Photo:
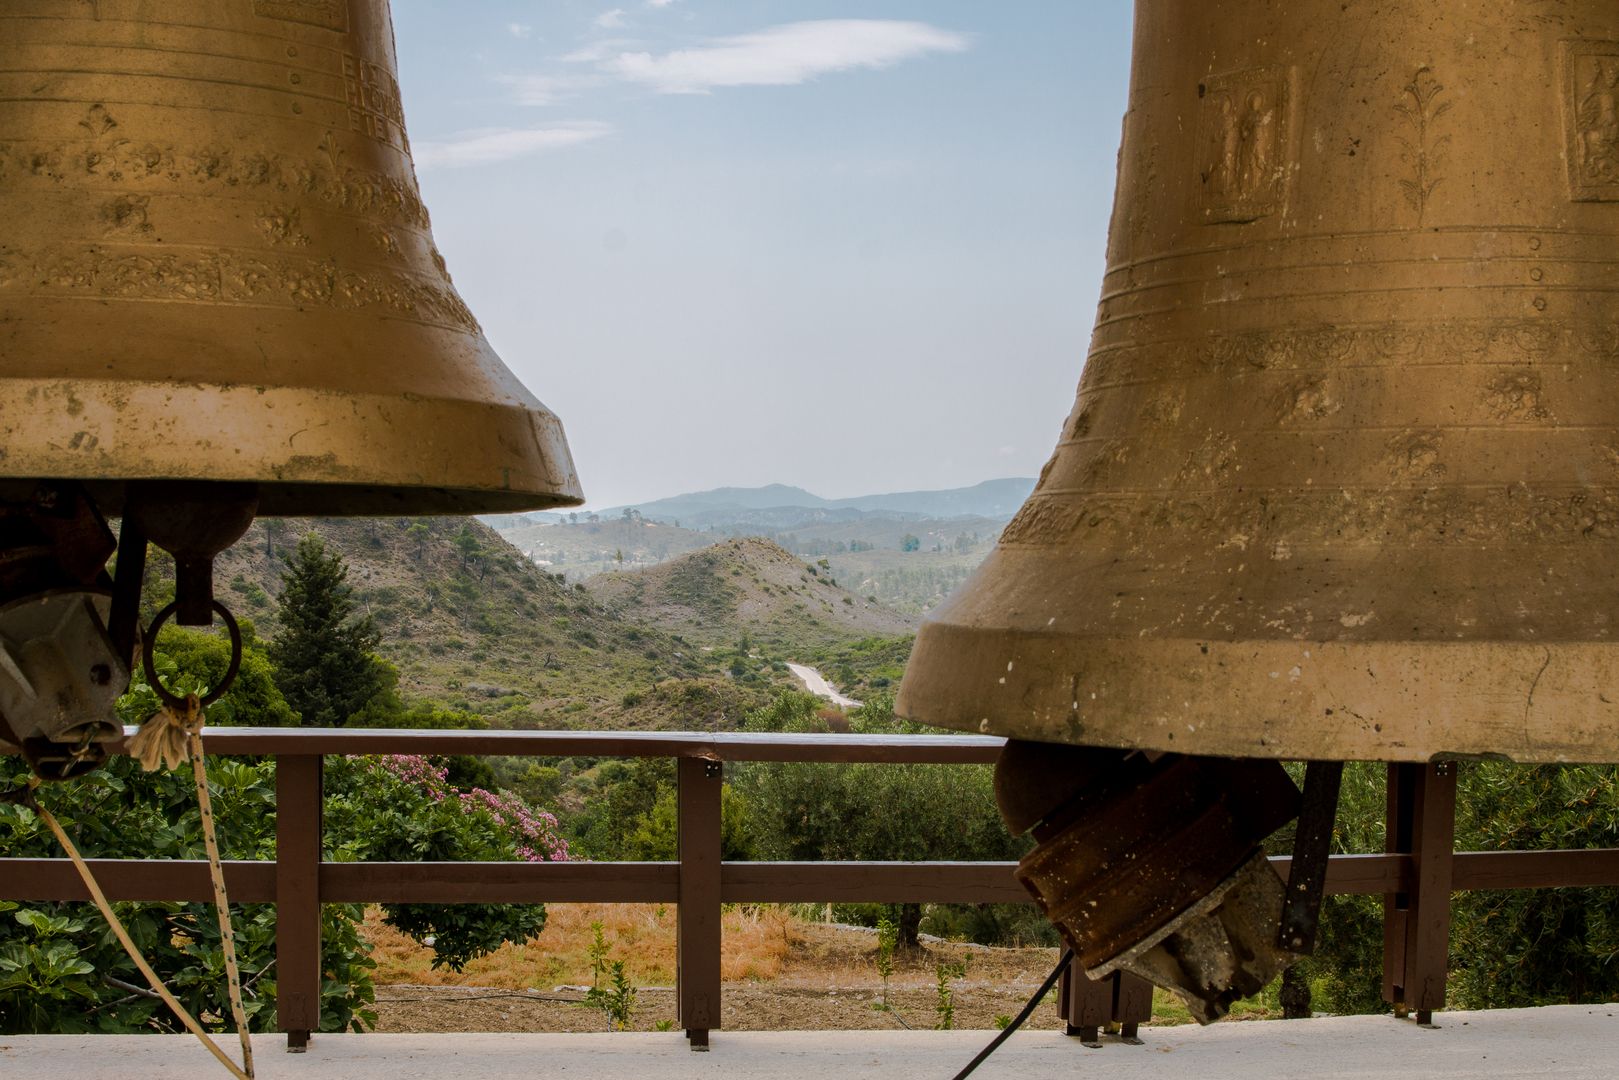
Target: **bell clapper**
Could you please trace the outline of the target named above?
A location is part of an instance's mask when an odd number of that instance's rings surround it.
[[[1299,814],[1300,794],[1278,761],[1203,758],[1011,740],[996,765],[995,787],[1003,816],[1013,833],[1031,832],[1038,844],[1020,863],[1016,874],[1073,949],[1085,974],[1096,979],[1122,969],[1179,994],[1200,1024],[1221,1018],[1235,1001],[1258,992],[1301,953],[1277,943],[1287,889],[1259,846],[1265,837]]]

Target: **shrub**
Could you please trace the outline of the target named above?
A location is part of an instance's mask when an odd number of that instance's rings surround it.
[[[342,836],[333,857],[347,861],[562,861],[568,857],[567,843],[556,833],[556,818],[529,806],[519,797],[507,792],[496,794],[480,787],[458,792],[450,783],[448,768],[418,756],[340,758],[328,766],[326,813],[328,836]],[[470,960],[509,942],[522,943],[539,934],[545,922],[544,905],[459,904],[455,905],[405,904],[384,906],[385,921],[421,942],[432,937],[433,964],[458,971]]]
[[[117,985],[145,986],[145,979],[105,929],[99,912],[88,903],[35,903],[0,912],[0,1032],[180,1032],[180,1023],[163,1004]],[[188,773],[143,773],[131,759],[115,758],[100,770],[69,783],[51,785],[39,794],[87,857],[204,858],[194,786]],[[220,1031],[229,1013],[217,921],[209,904],[127,903],[116,907],[134,941],[177,998],[207,1026]],[[213,758],[208,768],[222,855],[229,860],[274,857],[274,763]],[[322,912],[321,1024],[324,1030],[362,1029],[375,1021],[368,946],[358,934],[362,910],[356,905],[325,905]],[[273,973],[275,916],[270,904],[233,905],[246,1013],[252,1030],[273,1031],[276,984]],[[0,850],[20,857],[55,857],[61,854],[43,822],[25,806],[0,804]],[[0,790],[23,785],[27,775],[20,760],[0,757]]]

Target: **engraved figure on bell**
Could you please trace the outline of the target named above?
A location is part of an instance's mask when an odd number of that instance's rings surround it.
[[[1221,139],[1220,151],[1215,166],[1211,172],[1209,180],[1211,191],[1225,195],[1235,195],[1238,188],[1238,163],[1241,140],[1241,127],[1235,114],[1235,107],[1229,96],[1221,95],[1218,100],[1221,117],[1218,123]]]
[[[1586,57],[1588,71],[1582,85],[1580,99],[1577,106],[1580,166],[1585,182],[1602,184],[1619,182],[1619,88],[1619,61],[1610,58]]]
[[[1276,116],[1263,91],[1257,89],[1249,94],[1239,128],[1242,166],[1238,178],[1238,195],[1246,197],[1259,191],[1267,182],[1274,153]]]
[[[1288,92],[1285,75],[1273,69],[1259,69],[1209,77],[1201,86],[1200,140],[1203,149],[1201,197],[1206,218],[1211,221],[1246,222],[1260,219],[1275,210],[1282,196],[1287,170],[1283,167],[1293,154],[1284,141],[1288,138],[1287,115]]]

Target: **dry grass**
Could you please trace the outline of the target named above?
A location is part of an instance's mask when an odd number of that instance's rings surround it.
[[[550,904],[544,932],[524,946],[505,945],[492,954],[470,962],[461,973],[431,968],[431,951],[382,923],[379,909],[368,910],[363,933],[373,944],[377,984],[462,985],[520,990],[591,983],[590,947],[593,939],[592,923],[601,922],[609,948],[608,961],[623,960],[628,977],[638,985],[673,985],[675,978],[675,908],[671,905],[611,904]],[[787,908],[741,905],[727,909],[723,916],[722,978],[728,981],[771,980],[780,976],[794,945],[804,939],[803,925]]]
[[[882,984],[875,967],[875,933],[817,922],[791,907],[735,904],[723,912],[722,978],[731,985],[725,996],[726,1027],[752,1030],[861,1028],[889,1024],[874,1008]],[[431,969],[431,952],[381,922],[379,909],[369,909],[363,932],[374,945],[377,984],[550,991],[557,986],[585,986],[591,982],[592,923],[600,921],[609,947],[608,960],[624,960],[629,979],[640,988],[674,986],[676,912],[673,905],[606,904],[602,905],[548,905],[547,929],[528,946],[506,946],[457,973]],[[897,951],[888,997],[913,1026],[932,1026],[938,964],[965,965],[965,974],[953,981],[960,1027],[991,1027],[996,1016],[1012,1014],[1044,977],[1056,957],[1056,949],[988,947],[930,940],[919,949]],[[595,1011],[554,999],[491,999],[474,991],[442,991],[443,996],[411,997],[430,991],[387,991],[383,1030],[599,1030],[601,1022]],[[1279,1015],[1275,985],[1232,1007],[1231,1020],[1267,1019]],[[634,1026],[640,1031],[672,1016],[673,994],[654,994],[644,997]],[[1190,1023],[1185,1005],[1160,989],[1155,993],[1153,1024]],[[1033,1026],[1050,1027],[1060,1022],[1053,1008],[1040,1008]]]

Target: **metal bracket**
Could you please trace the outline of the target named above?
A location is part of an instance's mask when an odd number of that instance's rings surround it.
[[[1307,766],[1301,804],[1277,940],[1279,948],[1303,956],[1313,952],[1319,927],[1319,916],[1344,765],[1342,761],[1310,761]]]

